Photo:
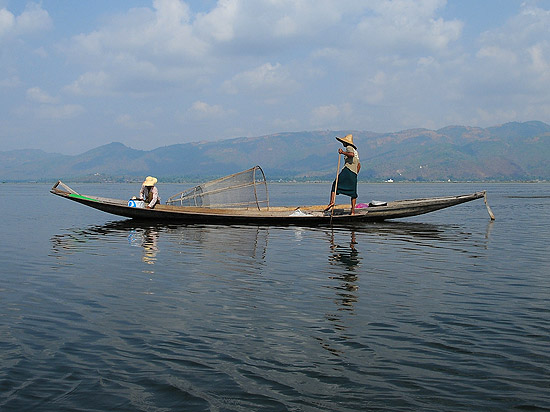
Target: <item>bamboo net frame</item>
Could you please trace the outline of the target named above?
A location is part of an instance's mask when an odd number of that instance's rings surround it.
[[[167,199],[166,204],[178,206],[190,206],[212,208],[252,208],[260,210],[269,208],[269,199],[266,179],[263,171],[259,165],[243,171],[201,184],[190,189],[172,196]]]

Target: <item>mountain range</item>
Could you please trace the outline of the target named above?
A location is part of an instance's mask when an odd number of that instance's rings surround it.
[[[349,130],[292,132],[255,137],[229,139],[212,142],[198,142],[170,145],[147,151],[134,149],[116,142],[101,146],[78,155],[66,155],[31,149],[0,152],[0,182],[30,181],[54,181],[58,179],[70,181],[140,180],[147,175],[153,175],[164,181],[195,181],[231,174],[260,164],[269,180],[286,179],[305,180],[332,180],[335,176],[338,159],[337,149],[342,146],[333,138],[351,133],[359,151],[362,168],[358,178],[364,181],[471,181],[550,180],[550,125],[539,121],[513,122],[486,128],[459,126],[449,126],[438,130],[414,129],[388,133]]]

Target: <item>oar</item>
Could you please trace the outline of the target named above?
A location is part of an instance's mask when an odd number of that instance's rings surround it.
[[[334,199],[334,203],[331,209],[330,225],[332,225],[332,221],[334,210],[336,203],[336,196],[338,183],[339,173],[340,164],[340,160],[341,158],[339,153],[338,156],[338,160],[337,171],[336,175],[334,192],[335,194]]]

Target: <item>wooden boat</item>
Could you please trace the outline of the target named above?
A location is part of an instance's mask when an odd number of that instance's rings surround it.
[[[184,223],[228,224],[289,225],[313,226],[320,225],[347,225],[362,222],[370,222],[415,216],[435,211],[478,199],[484,197],[491,219],[495,219],[486,201],[486,191],[482,191],[463,195],[392,201],[380,205],[370,204],[365,208],[357,208],[354,215],[350,215],[350,205],[336,205],[333,211],[324,212],[325,205],[292,207],[270,207],[268,201],[258,200],[257,180],[252,184],[255,200],[250,203],[237,201],[238,206],[203,205],[173,205],[178,202],[182,204],[191,202],[198,203],[206,201],[208,197],[202,196],[206,193],[220,193],[219,181],[227,182],[227,177],[216,181],[217,186],[202,185],[167,199],[171,204],[158,204],[152,209],[134,206],[133,201],[108,198],[80,194],[59,180],[51,189],[51,193],[102,211],[116,215],[139,220],[151,220]],[[234,185],[243,193],[241,189],[249,184]],[[259,184],[265,184],[265,179]]]

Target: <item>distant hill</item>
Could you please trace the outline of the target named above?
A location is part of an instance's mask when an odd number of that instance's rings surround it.
[[[171,145],[148,151],[136,150],[119,143],[111,143],[75,156],[48,153],[38,150],[20,150],[0,152],[0,181],[54,181],[58,179],[99,181],[104,180],[139,180],[149,174],[165,180],[191,180],[217,177],[243,170],[258,164],[263,168],[268,179],[332,180],[335,174],[339,145],[333,137],[353,133],[358,148],[362,165],[360,179],[370,181],[394,180],[400,181],[529,180],[550,180],[550,125],[537,121],[521,123],[514,122],[488,128],[449,126],[438,130],[414,129],[391,133],[378,133],[348,130],[341,131],[291,132],[258,137],[230,139],[214,142],[200,142]]]

